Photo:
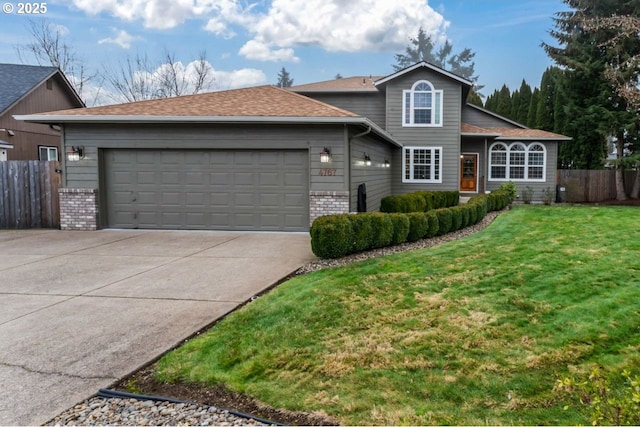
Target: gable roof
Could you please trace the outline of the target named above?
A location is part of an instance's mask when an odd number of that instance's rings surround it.
[[[84,104],[80,99],[75,91],[61,72],[55,67],[25,65],[13,64],[0,64],[0,114],[2,114],[30,93],[41,84],[58,73],[61,78],[68,86],[70,91],[78,102],[78,105],[84,106]]]
[[[31,122],[60,124],[67,123],[251,123],[290,124],[351,124],[370,128],[375,134],[394,145],[401,146],[393,137],[369,119],[351,112],[275,86],[261,86],[183,96],[96,107],[72,109],[27,115],[15,115],[15,119]]]
[[[297,92],[378,92],[374,83],[382,77],[379,76],[354,76],[313,83],[294,86],[287,89]]]
[[[380,79],[375,82],[375,86],[383,86],[392,80],[412,72],[417,69],[424,68],[433,71],[458,82],[468,89],[469,89],[473,86],[472,82],[467,80],[462,77],[436,66],[423,61],[421,61]]]

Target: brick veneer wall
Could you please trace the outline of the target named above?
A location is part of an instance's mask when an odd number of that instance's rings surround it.
[[[98,217],[99,213],[98,206],[98,189],[76,188],[59,188],[60,206],[60,226],[62,230],[70,230],[93,231],[98,229]]]
[[[312,191],[309,193],[310,207],[310,225],[317,218],[324,215],[335,214],[349,213],[349,199],[350,193],[347,191]]]

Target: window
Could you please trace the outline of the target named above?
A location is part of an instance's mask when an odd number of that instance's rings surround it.
[[[442,126],[442,90],[435,90],[430,82],[422,80],[415,83],[410,90],[403,90],[403,126]]]
[[[442,183],[442,178],[441,174],[442,168],[442,147],[405,147],[403,150],[403,182],[412,183],[410,182],[421,183]]]
[[[491,145],[490,149],[489,166],[489,179],[496,181],[504,181],[508,180],[519,181],[545,181],[546,169],[546,149],[542,144],[538,143],[529,144],[528,146],[520,142],[515,142],[509,145],[501,142],[498,142]]]
[[[39,146],[39,160],[44,161],[58,161],[58,147]]]

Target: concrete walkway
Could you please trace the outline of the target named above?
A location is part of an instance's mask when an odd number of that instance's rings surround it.
[[[288,233],[259,233],[103,230],[95,232],[66,232],[54,230],[0,230],[0,425],[32,425],[44,423],[56,415],[138,368],[279,280],[313,258],[308,234]]]

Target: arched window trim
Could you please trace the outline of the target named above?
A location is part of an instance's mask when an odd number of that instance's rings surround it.
[[[494,142],[489,148],[488,164],[489,172],[489,181],[511,181],[546,182],[546,174],[547,152],[545,145],[539,142],[533,142],[529,144],[519,141],[509,144],[502,142]]]
[[[443,127],[443,90],[435,90],[432,83],[427,80],[418,80],[412,86],[411,90],[403,90],[402,125],[406,127]],[[419,85],[426,85],[428,90],[420,90]]]

